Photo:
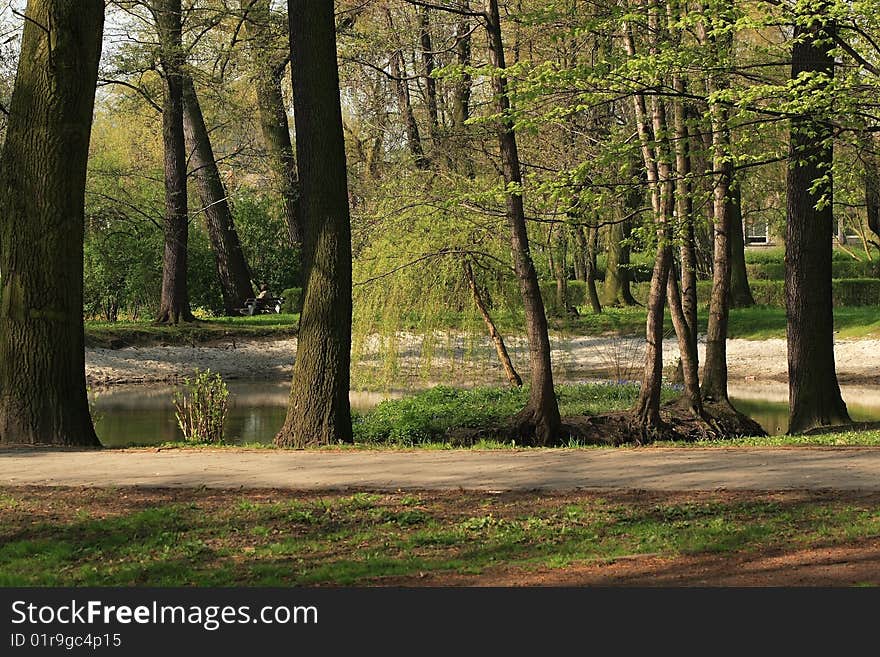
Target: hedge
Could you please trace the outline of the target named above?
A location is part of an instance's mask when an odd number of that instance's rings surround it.
[[[835,306],[869,306],[880,305],[880,280],[871,278],[848,278],[832,280],[833,302]],[[757,305],[785,308],[784,281],[780,280],[756,280],[750,282],[751,291]],[[697,286],[698,303],[707,304],[711,294],[712,281],[698,281]],[[634,297],[641,302],[645,304],[650,286],[647,282],[630,286]]]
[[[872,274],[873,263],[867,261],[863,262],[850,259],[848,260],[834,260],[832,266],[833,277],[839,279],[853,279],[870,278]],[[783,262],[772,262],[750,263],[746,265],[749,281],[768,280],[785,280],[785,267]]]
[[[302,298],[302,289],[298,287],[283,290],[281,297],[285,300],[282,304],[281,312],[288,314],[297,314],[301,312],[303,299]]]

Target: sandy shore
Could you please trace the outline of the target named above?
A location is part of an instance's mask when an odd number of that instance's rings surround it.
[[[116,349],[86,349],[86,370],[90,386],[100,386],[127,383],[175,381],[192,374],[194,369],[210,369],[230,379],[284,379],[290,376],[296,349],[296,338],[283,339],[237,340],[228,344],[189,346],[151,346]],[[504,381],[503,374],[488,340],[446,335],[426,342],[421,336],[403,335],[391,345],[374,336],[354,356],[363,368],[384,371],[391,362],[385,354],[395,351],[399,377],[441,378],[465,381]],[[559,380],[574,380],[602,375],[618,379],[638,379],[644,346],[642,338],[591,337],[556,338],[552,340],[554,369]],[[731,381],[785,381],[787,367],[786,344],[784,339],[752,340],[728,340],[728,361]],[[840,340],[836,346],[837,371],[841,383],[880,385],[880,339]],[[528,370],[528,349],[524,338],[513,338],[508,341],[514,365],[523,373]],[[664,342],[664,362],[673,363],[679,354],[674,339]],[[706,346],[700,344],[701,358]]]

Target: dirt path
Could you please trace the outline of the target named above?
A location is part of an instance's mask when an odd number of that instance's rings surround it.
[[[628,489],[691,491],[726,489],[754,490],[823,489],[880,491],[880,448],[756,448],[750,449],[644,448],[628,449],[488,451],[331,451],[311,452],[260,450],[161,450],[151,449],[95,451],[48,449],[0,450],[0,485],[192,487],[229,488],[279,488],[309,490],[359,489],[490,490],[535,490]]]
[[[195,368],[212,370],[230,378],[254,378],[281,379],[290,376],[296,348],[296,339],[237,340],[211,345],[130,347],[119,349],[90,348],[86,352],[86,369],[89,383],[97,386],[121,383],[172,381],[191,375]],[[606,372],[620,378],[636,378],[643,356],[644,338],[597,337],[552,338],[554,373],[561,380],[573,380],[583,376],[595,376],[597,372]],[[490,342],[478,339],[476,346],[463,337],[447,336],[440,343],[432,345],[432,370],[448,379],[453,364],[455,376],[502,383],[504,378]],[[784,339],[752,340],[735,339],[728,341],[729,374],[733,381],[785,381],[787,365],[786,344]],[[838,377],[842,384],[880,384],[880,339],[839,340],[835,346]],[[423,365],[421,336],[403,335],[397,347],[402,373],[418,376]],[[512,337],[507,340],[512,356],[518,367],[525,368],[528,362],[527,345],[524,339]],[[381,367],[378,340],[368,340],[360,363]],[[678,355],[675,340],[664,341],[664,362],[673,362]],[[470,364],[464,363],[473,348],[475,354]]]

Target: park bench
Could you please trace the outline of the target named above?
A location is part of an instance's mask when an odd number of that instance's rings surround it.
[[[260,314],[280,314],[284,298],[282,297],[266,297],[262,299],[252,298],[246,299],[244,307],[240,308],[239,311],[242,315],[249,316]]]

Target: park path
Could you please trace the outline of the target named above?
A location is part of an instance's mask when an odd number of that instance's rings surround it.
[[[114,450],[16,449],[0,450],[0,486],[131,486],[154,487],[268,488],[315,490],[352,489],[396,490],[401,489],[452,490],[556,490],[595,489],[706,490],[724,489],[767,490],[801,489],[880,490],[880,448],[643,448],[635,449],[453,451],[292,451],[223,449],[213,450]]]

